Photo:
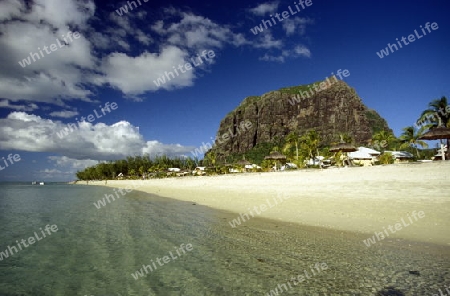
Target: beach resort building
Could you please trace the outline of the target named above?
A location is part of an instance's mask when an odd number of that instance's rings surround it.
[[[380,152],[370,148],[363,147],[359,147],[357,151],[348,153],[348,157],[356,164],[359,164],[365,166],[370,166],[374,165],[377,160],[378,162],[378,159],[381,153]]]
[[[385,151],[385,153],[391,153],[394,159],[394,163],[401,163],[408,162],[412,160],[414,156],[410,153],[406,151]]]

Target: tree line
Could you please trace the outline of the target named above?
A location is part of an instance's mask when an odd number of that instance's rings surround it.
[[[76,176],[80,180],[99,180],[116,179],[121,173],[124,177],[132,179],[146,177],[165,177],[169,168],[180,168],[182,172],[191,172],[198,166],[207,166],[211,173],[227,173],[231,167],[243,167],[235,163],[243,159],[261,166],[264,171],[273,166],[274,162],[263,158],[271,152],[278,151],[286,156],[288,162],[293,162],[299,167],[305,167],[305,160],[314,159],[319,155],[329,158],[334,158],[338,162],[340,157],[339,153],[335,154],[330,152],[328,146],[321,146],[321,139],[319,133],[314,130],[310,130],[302,134],[292,130],[287,136],[277,140],[273,143],[260,143],[251,150],[241,154],[233,154],[228,156],[223,160],[219,162],[216,153],[210,150],[202,160],[185,156],[171,157],[164,155],[159,155],[152,158],[148,155],[129,157],[123,160],[111,161],[100,163],[77,172]],[[429,144],[419,139],[425,132],[440,125],[450,128],[450,108],[446,97],[429,102],[428,108],[424,110],[417,121],[420,125],[409,126],[402,129],[402,134],[398,138],[392,133],[382,130],[373,135],[367,146],[381,152],[388,150],[405,150],[415,155],[415,159],[428,158],[436,153],[435,149],[425,150]],[[341,142],[355,144],[350,134],[339,134],[335,144]],[[385,157],[387,163],[391,161],[390,157]],[[447,139],[448,148],[450,143]]]

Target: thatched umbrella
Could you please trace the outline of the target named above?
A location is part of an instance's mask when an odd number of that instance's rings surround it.
[[[243,171],[247,171],[246,165],[250,165],[252,164],[248,161],[244,159],[242,159],[238,161],[237,160],[236,165],[239,165],[237,166],[242,167]]]
[[[251,165],[252,164],[248,161],[244,159],[237,161],[237,163],[235,164],[243,166],[247,165]]]
[[[278,162],[280,160],[286,160],[287,158],[286,156],[277,151],[275,151],[271,152],[268,156],[265,156],[264,160],[274,160]]]
[[[359,150],[355,147],[353,145],[342,142],[337,145],[330,148],[329,151],[332,152],[340,152],[338,151],[345,152],[354,152]]]
[[[271,160],[282,160],[287,158],[286,156],[277,151],[275,151],[271,152],[267,157],[266,155],[264,159]]]
[[[342,152],[346,153],[349,152],[353,152],[358,151],[358,149],[352,145],[344,142],[340,142],[338,145],[334,146],[329,149],[330,152]],[[347,159],[350,165],[352,165],[351,164],[348,158],[348,155],[346,154]]]
[[[442,126],[438,126],[440,127],[433,128],[431,129],[418,139],[423,140],[435,140],[450,139],[450,128],[449,128]],[[445,160],[444,146],[441,141],[441,150],[442,160]]]

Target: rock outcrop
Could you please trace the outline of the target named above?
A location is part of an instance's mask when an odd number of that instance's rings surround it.
[[[260,96],[253,96],[245,98],[239,106],[231,112],[221,121],[213,150],[221,157],[236,153],[245,153],[259,143],[272,142],[287,135],[291,131],[305,132],[313,128],[321,135],[322,145],[328,145],[337,141],[339,133],[347,133],[354,138],[357,145],[367,143],[374,133],[380,130],[392,131],[385,120],[375,111],[367,108],[354,90],[344,82],[334,78],[330,78],[324,81],[309,85],[286,88],[264,94]],[[243,123],[247,123],[248,130],[240,128]],[[227,136],[231,133],[233,137]]]

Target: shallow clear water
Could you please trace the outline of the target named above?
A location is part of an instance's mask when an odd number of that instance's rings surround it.
[[[217,211],[191,203],[171,200],[135,191],[98,209],[92,204],[105,195],[113,193],[113,189],[91,186],[55,185],[51,186],[9,185],[2,184],[0,188],[0,252],[17,245],[16,240],[27,239],[46,225],[57,225],[58,231],[0,261],[0,295],[220,295],[266,295],[277,287],[279,295],[431,295],[450,286],[450,251],[448,247],[401,241],[384,241],[368,248],[362,242],[367,236],[318,228],[301,226],[254,218],[233,229],[228,223],[236,214]],[[137,280],[131,275],[146,265],[150,265],[153,260],[157,268]],[[314,263],[326,263],[327,269],[310,269]],[[176,250],[183,244],[192,244],[192,251],[186,251]],[[310,276],[300,283],[291,279],[306,274]],[[158,261],[162,256],[168,256],[169,262]],[[170,259],[170,252],[178,258]]]

